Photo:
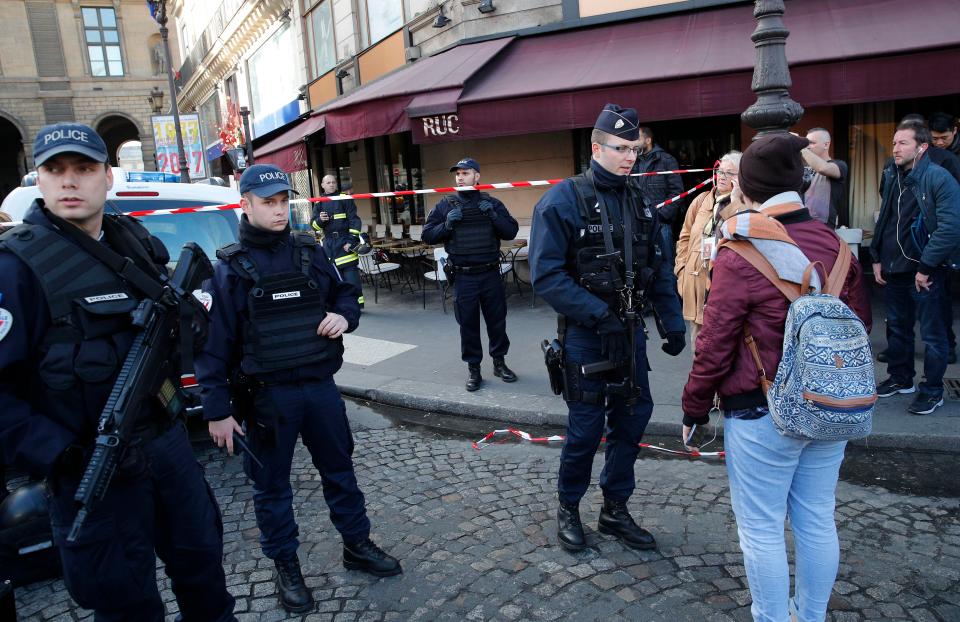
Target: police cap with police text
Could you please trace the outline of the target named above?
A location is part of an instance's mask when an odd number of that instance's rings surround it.
[[[629,141],[639,140],[639,117],[635,108],[624,108],[615,104],[607,104],[599,115],[593,128]]]
[[[463,158],[456,163],[450,167],[450,172],[454,172],[460,169],[472,169],[480,173],[480,165],[475,159],[467,157],[468,158]]]
[[[108,159],[107,149],[103,140],[94,129],[84,124],[62,122],[42,127],[36,137],[33,150],[35,163],[38,167],[54,156],[65,153],[72,153],[81,155],[97,162],[105,163]]]
[[[261,198],[267,198],[281,192],[296,192],[291,187],[288,176],[279,168],[273,165],[257,164],[246,168],[240,179],[239,189],[241,194],[251,192]]]

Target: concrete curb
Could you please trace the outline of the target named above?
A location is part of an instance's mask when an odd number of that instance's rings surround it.
[[[392,406],[441,414],[500,422],[514,427],[523,425],[565,428],[567,420],[566,407],[560,398],[543,398],[526,395],[497,393],[493,395],[478,393],[467,396],[459,389],[453,390],[447,385],[394,379],[378,386],[356,384],[356,380],[365,374],[351,374],[353,383],[338,383],[338,387],[344,395]],[[913,433],[894,433],[874,432],[869,438],[850,443],[862,447],[960,454],[960,437]],[[646,429],[649,436],[679,436],[681,432],[679,409],[673,406],[677,417],[671,421],[661,421],[652,418]],[[722,438],[724,429],[720,425],[717,435]],[[507,412],[511,415],[508,420],[504,416]],[[531,403],[538,407],[530,408]],[[662,412],[664,407],[658,405]]]

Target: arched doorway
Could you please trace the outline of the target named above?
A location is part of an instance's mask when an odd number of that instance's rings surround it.
[[[21,179],[27,173],[22,136],[16,125],[0,115],[0,143],[3,147],[0,151],[0,202],[11,191],[20,185]]]
[[[104,117],[95,128],[105,142],[111,166],[119,166],[119,151],[121,146],[129,141],[140,141],[140,135],[137,126],[127,118],[117,115]]]
[[[140,141],[127,141],[118,147],[118,165],[126,171],[144,171],[144,165],[142,147]]]

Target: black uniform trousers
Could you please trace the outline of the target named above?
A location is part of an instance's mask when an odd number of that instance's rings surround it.
[[[454,304],[455,316],[460,327],[462,360],[470,364],[480,364],[483,354],[480,331],[480,316],[482,312],[487,328],[490,357],[503,357],[507,354],[510,342],[506,333],[506,319],[507,309],[505,289],[498,263],[490,269],[477,273],[457,272],[454,283]]]
[[[156,556],[163,560],[183,622],[216,622],[233,620],[234,598],[227,592],[223,565],[223,529],[219,508],[194,454],[183,425],[177,424],[153,440],[128,448],[123,468],[116,474],[105,497],[87,517],[75,543],[66,540],[76,513],[74,497],[81,473],[57,474],[51,478],[51,520],[55,543],[59,546],[64,572],[64,581],[72,597],[82,608],[95,610],[94,618],[97,622],[137,620],[147,622],[162,622],[165,618],[164,606],[156,582]]]

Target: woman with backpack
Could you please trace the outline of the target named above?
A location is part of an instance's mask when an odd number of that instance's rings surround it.
[[[698,444],[696,429],[707,425],[715,394],[719,396],[724,421],[726,460],[733,508],[751,594],[753,619],[760,621],[785,622],[793,615],[803,621],[823,620],[839,563],[839,546],[834,518],[835,492],[846,442],[843,433],[864,434],[868,430],[876,386],[857,387],[856,404],[863,404],[861,423],[827,440],[814,440],[804,427],[790,428],[796,403],[780,392],[785,381],[781,363],[788,312],[806,277],[818,290],[834,290],[844,305],[830,304],[835,298],[802,296],[812,302],[835,307],[859,350],[830,352],[841,378],[866,377],[865,373],[845,375],[869,364],[869,344],[863,338],[871,327],[871,311],[858,262],[851,259],[843,243],[828,227],[812,218],[798,195],[804,171],[801,150],[809,141],[784,132],[759,138],[741,155],[738,189],[748,210],[728,219],[721,228],[721,241],[713,268],[711,288],[690,376],[683,392],[684,442],[690,449]],[[796,589],[792,599],[783,521],[789,516],[794,535],[796,568]],[[767,390],[772,380],[774,401],[768,404]],[[831,387],[820,387],[821,392],[833,395]],[[823,268],[806,270],[815,261]]]

